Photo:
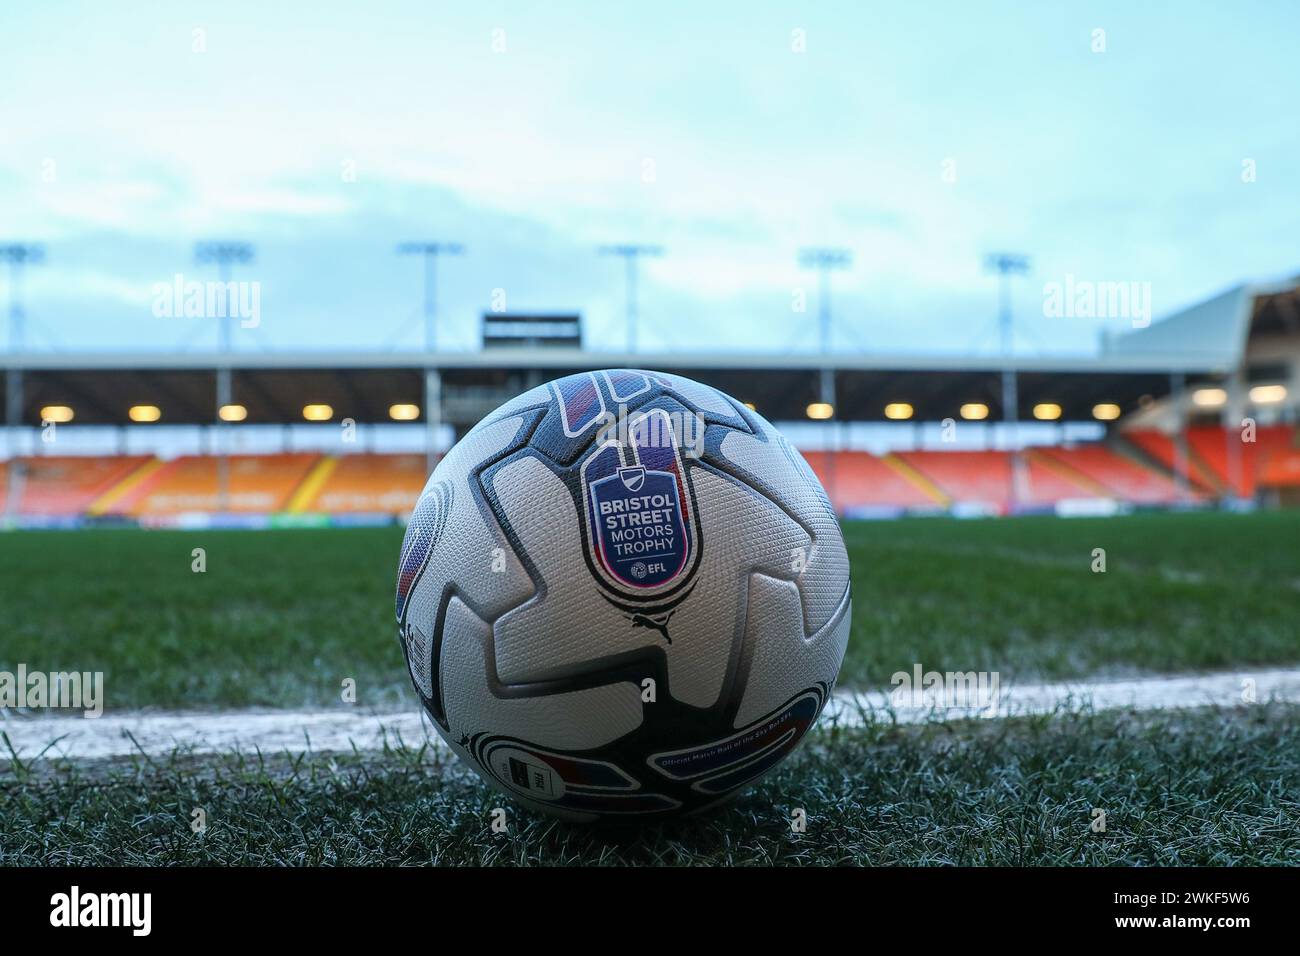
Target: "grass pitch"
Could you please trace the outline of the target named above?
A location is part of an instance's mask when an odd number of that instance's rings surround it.
[[[846,523],[854,587],[853,631],[840,682],[847,687],[888,686],[890,675],[920,662],[926,669],[999,671],[1004,679],[1035,680],[1300,663],[1300,512],[1250,514],[1147,514],[1108,519],[1025,518],[975,521],[936,519]],[[0,669],[104,671],[108,709],[339,706],[341,681],[354,677],[362,707],[414,707],[391,613],[400,528],[246,532],[105,530],[74,533],[14,532],[0,535],[0,577],[8,629],[0,640]],[[206,549],[206,573],[191,571],[193,548]],[[1106,573],[1091,571],[1095,548],[1106,550]]]
[[[400,748],[376,753],[296,757],[255,754],[134,760],[109,764],[11,764],[0,776],[0,864],[181,864],[290,865],[325,864],[694,864],[1163,865],[1300,864],[1300,706],[1262,705],[1244,710],[1132,715],[1109,713],[919,727],[874,726],[851,732],[818,731],[769,778],[718,811],[683,821],[633,829],[570,825],[527,812],[484,786],[444,750]],[[506,808],[507,833],[493,833],[488,823],[495,807]],[[806,811],[806,833],[791,831],[794,809]],[[207,817],[202,834],[190,828],[197,808]],[[1104,811],[1105,832],[1094,831],[1098,811]]]
[[[578,827],[530,814],[494,792],[443,749],[398,747],[376,753],[190,755],[93,762],[6,760],[0,743],[0,864],[878,864],[1300,864],[1300,706],[1271,704],[1237,710],[1150,714],[1071,714],[1020,720],[818,731],[766,781],[712,814],[646,828]],[[1300,663],[1300,513],[1239,514],[1142,514],[1105,520],[1032,518],[961,522],[939,518],[845,525],[853,565],[854,627],[842,675],[845,686],[884,686],[898,669],[997,670],[1005,679],[1028,680]],[[400,528],[346,530],[33,533],[0,534],[0,574],[8,628],[0,640],[0,669],[105,671],[107,709],[340,706],[340,682],[354,677],[363,708],[416,708],[393,631],[392,591]],[[509,832],[495,835],[488,823],[496,807],[506,808]],[[191,570],[193,548],[206,549],[206,573]],[[807,832],[791,832],[794,809],[807,811]],[[1106,573],[1091,570],[1098,547],[1106,551]],[[206,830],[191,830],[194,809],[205,811]],[[1105,812],[1105,832],[1093,830],[1097,810]]]

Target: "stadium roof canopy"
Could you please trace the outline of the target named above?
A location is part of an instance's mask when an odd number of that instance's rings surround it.
[[[747,361],[747,356],[728,356],[712,365],[682,361],[682,356],[597,356],[579,353],[566,366],[535,361],[474,366],[445,365],[441,371],[442,421],[466,428],[508,398],[553,377],[596,367],[647,366],[705,381],[751,404],[772,420],[804,419],[809,405],[823,399],[821,370],[789,363]],[[22,422],[37,425],[46,406],[63,404],[74,409],[77,424],[125,424],[132,405],[157,405],[163,424],[209,424],[216,420],[217,371],[211,367],[139,366],[122,368],[29,368],[24,375]],[[381,367],[334,364],[296,367],[238,367],[232,371],[232,402],[246,407],[246,423],[283,424],[303,421],[305,405],[330,405],[334,422],[347,417],[359,422],[388,422],[392,405],[416,405],[424,421],[425,371],[407,361]],[[840,420],[883,421],[888,403],[909,403],[916,419],[934,421],[957,416],[963,404],[984,404],[990,421],[1002,419],[1000,371],[991,369],[902,366],[895,368],[837,368],[833,373],[836,415]],[[1089,420],[1096,403],[1117,403],[1126,413],[1168,393],[1171,386],[1168,371],[1141,367],[1122,372],[1038,366],[1018,373],[1018,418],[1029,419],[1037,403],[1059,403],[1065,420]]]
[[[1238,367],[1246,353],[1248,340],[1254,336],[1290,335],[1300,337],[1300,279],[1270,283],[1251,283],[1234,286],[1215,296],[1146,327],[1109,340],[1098,360],[1114,369],[1121,363],[1146,360],[1166,363],[1169,368],[1200,363],[1204,367],[1228,371]]]
[[[1189,384],[1222,378],[1240,367],[1249,335],[1300,335],[1300,292],[1295,281],[1270,285],[1241,285],[1145,328],[1114,339],[1099,355],[1083,356],[864,353],[680,352],[628,354],[563,348],[533,349],[499,348],[481,352],[348,352],[326,351],[201,353],[128,352],[106,353],[45,352],[0,356],[0,366],[24,370],[21,422],[38,425],[45,405],[70,405],[79,424],[124,424],[132,404],[158,405],[163,424],[207,424],[215,421],[218,369],[231,369],[232,401],[247,408],[247,423],[301,423],[305,404],[330,405],[335,422],[347,416],[359,422],[388,422],[392,405],[415,405],[424,420],[426,369],[440,372],[442,420],[461,428],[472,424],[499,403],[533,385],[567,373],[602,367],[649,367],[700,379],[753,404],[770,419],[802,419],[809,405],[823,398],[823,369],[832,372],[836,419],[881,422],[889,403],[910,403],[917,421],[957,417],[962,404],[985,404],[989,421],[1002,420],[1001,379],[1006,368],[1018,373],[1017,418],[1028,420],[1039,403],[1059,404],[1063,420],[1090,420],[1095,403],[1114,403],[1125,415],[1169,395],[1179,377]]]
[[[0,366],[36,370],[166,370],[231,368],[240,369],[343,369],[433,368],[443,370],[498,369],[674,368],[683,370],[707,368],[859,371],[890,370],[999,372],[1007,368],[1022,372],[1064,372],[1087,373],[1170,371],[1215,373],[1228,368],[1223,353],[1159,353],[1145,349],[1093,356],[924,354],[920,353],[794,353],[719,351],[628,353],[555,348],[543,350],[498,349],[475,352],[351,351],[347,352],[315,350],[215,353],[209,352],[39,352],[2,356]]]

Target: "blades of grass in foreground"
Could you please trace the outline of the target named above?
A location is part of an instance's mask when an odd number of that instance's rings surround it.
[[[1151,865],[1300,864],[1300,706],[1264,705],[1243,710],[1145,714],[1087,713],[922,727],[879,726],[817,734],[772,776],[716,812],[672,823],[617,828],[570,825],[522,810],[487,787],[443,750],[395,745],[385,751],[310,755],[239,754],[86,764],[42,764],[40,769],[0,771],[0,864],[615,864],[660,865],[703,864]],[[488,824],[495,807],[505,808],[509,831],[495,835]],[[791,831],[796,808],[807,813],[807,832]],[[190,825],[195,809],[203,809],[207,828],[195,834]]]

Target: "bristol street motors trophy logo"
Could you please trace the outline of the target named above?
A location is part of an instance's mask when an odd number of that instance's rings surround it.
[[[677,475],[666,471],[649,471],[642,465],[618,468],[616,474],[595,481],[588,486],[596,533],[597,554],[605,570],[621,584],[638,589],[656,588],[673,579],[685,566],[688,557],[689,539],[683,515]]]
[[[627,614],[633,626],[657,629],[668,642],[667,621],[686,595],[677,587],[690,576],[698,556],[687,479],[672,426],[663,410],[651,410],[627,432],[627,441],[605,440],[582,466],[582,481],[585,492],[589,551],[598,581],[605,587],[607,599]]]

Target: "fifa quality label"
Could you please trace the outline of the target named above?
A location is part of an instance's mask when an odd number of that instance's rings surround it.
[[[488,757],[490,767],[497,778],[516,790],[527,795],[544,799],[559,799],[564,794],[564,782],[554,769],[538,756],[525,750],[509,747],[497,747]]]
[[[679,484],[675,474],[639,466],[619,467],[616,473],[591,482],[589,486],[591,514],[599,560],[611,576],[628,587],[646,589],[658,587],[672,580],[687,565],[689,538],[681,505]]]

